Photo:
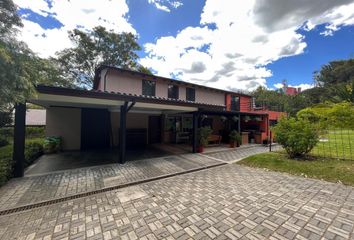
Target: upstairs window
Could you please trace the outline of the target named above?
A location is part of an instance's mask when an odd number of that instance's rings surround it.
[[[231,96],[231,111],[240,111],[240,100],[239,96]]]
[[[175,85],[168,85],[168,98],[174,99],[178,99],[179,97],[179,87]]]
[[[188,88],[187,86],[186,91],[186,100],[189,101],[193,101],[194,103],[195,99],[195,89],[193,88]]]
[[[156,86],[156,82],[147,80],[143,80],[142,83],[142,95],[149,96],[155,96]]]

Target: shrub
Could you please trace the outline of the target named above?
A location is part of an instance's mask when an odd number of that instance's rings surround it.
[[[1,147],[0,150],[0,186],[4,184],[6,181],[12,177],[13,165],[12,156],[13,150],[13,146],[11,145],[7,145],[9,146]],[[25,146],[25,159],[24,166],[25,168],[32,164],[43,152],[43,140],[41,139],[36,139],[32,140],[26,141]]]
[[[229,135],[230,141],[235,142],[239,144],[241,144],[242,139],[240,134],[235,130],[232,130]]]
[[[212,129],[208,126],[209,127],[202,127],[198,129],[198,138],[199,146],[203,146],[203,147],[207,145],[208,143],[208,138],[211,133],[212,133]]]
[[[39,139],[40,140],[30,140],[26,142],[25,147],[25,161],[24,166],[25,168],[32,164],[37,158],[43,154],[43,140]]]
[[[44,149],[45,153],[55,153],[60,151],[61,150],[61,146],[62,140],[61,142],[61,137],[52,136],[50,137],[46,137],[44,141]]]
[[[45,128],[43,127],[26,127],[26,137],[27,139],[36,138],[44,138],[45,136]],[[14,128],[12,127],[3,127],[5,128],[0,128],[0,136],[2,136],[6,138],[7,139],[12,139],[14,134]]]
[[[4,184],[11,176],[12,172],[12,145],[7,145],[9,146],[1,147],[0,150],[0,186]]]
[[[44,138],[45,136],[45,128],[43,127],[26,127],[26,137],[29,138]]]
[[[319,135],[317,129],[314,125],[307,121],[302,119],[288,118],[281,118],[277,125],[273,129],[275,136],[277,142],[281,144],[288,154],[290,158],[301,157],[309,153],[315,146],[319,140]]]
[[[5,137],[1,136],[0,137],[0,147],[1,147],[5,146],[9,144],[9,142]]]
[[[3,127],[5,128],[0,128],[0,136],[5,137],[3,138],[9,139],[13,137],[13,128],[11,127]]]

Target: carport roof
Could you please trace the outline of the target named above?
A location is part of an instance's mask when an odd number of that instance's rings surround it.
[[[178,99],[174,99],[164,98],[152,96],[139,95],[116,92],[111,91],[111,92],[106,91],[94,90],[72,89],[70,88],[58,87],[39,85],[36,88],[39,95],[37,98],[31,99],[29,100],[35,103],[42,98],[41,97],[40,94],[45,95],[52,95],[73,97],[86,98],[101,100],[110,100],[124,102],[148,103],[153,104],[171,105],[178,106],[200,108],[204,108],[216,110],[223,109],[226,105],[218,105],[201,103],[183,100]]]

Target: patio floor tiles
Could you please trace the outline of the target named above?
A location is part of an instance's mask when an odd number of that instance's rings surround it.
[[[18,179],[13,179],[0,189],[0,210],[10,209],[15,207],[73,195],[81,193],[95,191],[107,187],[118,186],[124,184],[176,173],[180,173],[186,171],[198,168],[220,164],[221,162],[202,157],[197,154],[186,154],[186,156],[178,155],[133,161],[130,161],[123,165],[117,164],[112,164],[71,170],[56,172],[48,174],[36,176],[29,176]]]

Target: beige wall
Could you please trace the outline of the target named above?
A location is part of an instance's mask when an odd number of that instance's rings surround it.
[[[221,105],[225,105],[225,94],[223,93],[212,91],[205,89],[197,89],[195,95],[197,103],[198,102],[212,104]]]
[[[127,115],[127,119],[126,123],[127,125],[127,129],[132,128],[143,128],[148,129],[148,122],[149,116],[148,114],[134,113],[128,113]],[[111,115],[112,132],[113,140],[113,146],[117,146],[119,142],[119,138],[120,114],[119,112],[112,112]],[[148,137],[146,140],[147,141]]]
[[[77,108],[49,107],[51,108],[47,108],[46,115],[46,136],[62,136],[62,144],[63,150],[79,150],[81,143],[81,109]]]
[[[124,93],[142,95],[142,79],[145,79],[138,75],[134,75],[127,73],[123,73],[113,70],[109,70],[106,79],[106,90],[111,91]],[[201,103],[205,103],[219,105],[225,105],[225,93],[221,92],[218,92],[198,87],[195,87],[196,91],[195,95],[196,97],[196,102]],[[160,79],[152,79],[152,77],[147,77],[146,80],[156,81],[156,96],[159,97],[167,98],[168,94],[168,85],[174,82],[172,81],[167,81]],[[189,85],[179,84],[175,84],[179,86],[179,99],[186,100],[186,87]],[[100,90],[104,91],[104,72],[101,75],[101,82],[98,86]]]

